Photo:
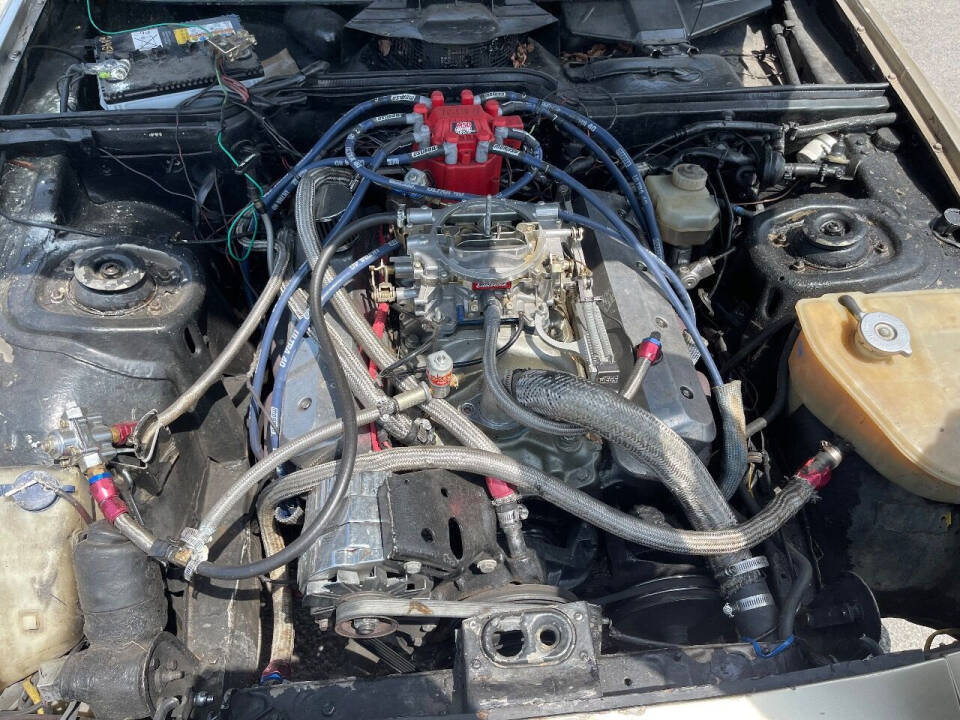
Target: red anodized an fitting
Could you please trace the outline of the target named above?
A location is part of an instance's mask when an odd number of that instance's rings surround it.
[[[120,497],[111,474],[105,470],[89,476],[89,489],[91,496],[97,504],[106,520],[112,524],[121,515],[129,512],[127,505]]]
[[[137,425],[137,421],[128,421],[115,423],[110,427],[111,433],[111,440],[114,446],[123,446]]]
[[[657,339],[652,337],[648,337],[641,342],[637,347],[636,352],[636,357],[638,360],[644,358],[648,360],[651,364],[655,363],[659,358],[662,351],[661,342]]]

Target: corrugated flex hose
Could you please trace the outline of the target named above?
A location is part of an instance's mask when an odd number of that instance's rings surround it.
[[[710,473],[696,454],[684,440],[660,419],[645,409],[595,384],[569,374],[539,370],[514,372],[511,379],[512,390],[519,403],[540,413],[580,425],[627,449],[648,466],[672,492],[683,507],[691,523],[699,529],[713,529],[735,525],[736,518],[728,503],[721,495]]]
[[[570,374],[533,370],[515,373],[511,378],[514,395],[521,404],[539,413],[579,425],[626,449],[651,468],[681,504],[691,524],[700,531],[720,531],[737,523],[732,509],[708,470],[685,441],[656,416],[611,391]],[[710,559],[726,599],[733,604],[739,598],[754,595],[766,598],[762,606],[737,614],[735,619],[742,634],[756,638],[757,630],[766,631],[775,621],[773,602],[765,583],[757,571],[735,572],[736,565],[751,558],[749,546]],[[739,463],[746,467],[745,439],[741,406],[739,425],[730,425],[736,414],[739,386],[722,386],[719,399],[724,415],[724,427],[737,431],[737,441],[742,437],[742,454],[730,436],[725,437],[725,475],[737,473],[735,488],[742,474]]]

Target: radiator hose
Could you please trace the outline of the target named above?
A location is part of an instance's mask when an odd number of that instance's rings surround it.
[[[682,506],[691,524],[698,530],[704,531],[730,528],[737,524],[736,516],[710,473],[687,443],[659,418],[641,407],[600,386],[569,374],[538,370],[515,372],[511,378],[511,389],[519,404],[541,414],[583,427],[626,449],[651,468]],[[766,583],[757,570],[735,571],[752,557],[747,549],[710,560],[726,600],[733,607],[746,598],[759,598],[748,603],[749,608],[736,613],[734,619],[742,636],[756,638],[766,633],[777,624],[777,611]]]

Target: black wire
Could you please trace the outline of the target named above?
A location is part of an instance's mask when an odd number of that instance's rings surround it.
[[[497,350],[496,354],[498,358],[508,351],[517,341],[521,335],[524,329],[522,324],[518,323],[507,342]],[[453,369],[462,369],[477,365],[482,363],[482,357],[474,359],[456,362],[452,364]],[[423,368],[417,368],[393,373],[394,376],[400,378],[415,374],[423,370]],[[413,351],[418,354],[423,350]],[[409,361],[409,356],[404,361]],[[383,372],[379,373],[382,377]]]
[[[209,578],[232,580],[251,578],[267,574],[275,569],[295,560],[312,547],[327,528],[330,521],[338,513],[352,477],[358,450],[357,441],[359,431],[355,403],[337,351],[326,327],[321,299],[323,276],[334,254],[350,239],[367,229],[396,222],[396,213],[378,213],[355,220],[327,239],[327,243],[312,270],[309,296],[310,302],[311,324],[316,339],[332,373],[332,385],[337,395],[343,429],[340,459],[330,493],[322,510],[295,540],[278,552],[266,558],[244,565],[222,566],[207,562],[200,563],[196,573]]]
[[[37,44],[29,46],[25,49],[21,68],[20,69],[20,80],[16,97],[10,106],[11,111],[16,111],[22,103],[25,96],[28,84],[29,64],[29,59],[31,52],[39,50],[60,54],[71,58],[78,62],[84,62],[84,57],[66,49],[49,45]]]
[[[496,355],[499,357],[509,350],[517,341],[523,332],[524,329],[522,324],[518,323],[510,337],[506,343],[496,351]],[[453,364],[453,369],[461,369],[472,366],[482,364],[482,357],[470,360],[457,362]]]
[[[30,227],[34,227],[59,232],[75,234],[90,237],[105,237],[105,233],[81,229],[75,227],[29,219],[15,216],[0,208],[0,216],[10,222]],[[0,178],[2,178],[2,174],[6,164],[6,151],[0,151]]]
[[[166,193],[172,196],[182,198],[191,201],[192,204],[198,204],[197,198],[168,189],[161,183],[149,175],[132,167],[117,156],[104,148],[98,147],[98,151],[102,153],[119,164],[127,170],[147,180]]]
[[[796,318],[795,310],[790,312],[767,325],[758,334],[742,345],[734,355],[730,357],[720,369],[722,375],[726,375],[755,350],[768,341],[775,335],[794,322]]]
[[[725,240],[720,262],[722,263],[716,274],[716,280],[707,295],[711,300],[719,287],[728,263],[727,257],[733,245],[733,240],[736,218],[728,193],[719,168],[714,172],[716,172],[717,185],[728,213],[728,222]]]
[[[706,0],[700,0],[698,10],[693,23],[692,22],[691,28],[688,34],[688,38],[691,38],[696,31],[697,26]]]
[[[156,159],[165,159],[178,158],[179,154],[175,152],[161,152],[157,153],[144,153],[140,154],[130,153],[114,153],[115,158],[127,160]],[[201,150],[182,153],[183,157],[191,157],[208,156],[214,154],[214,150]]]
[[[436,328],[433,332],[428,340],[404,356],[391,363],[380,371],[377,377],[382,378],[391,375],[394,371],[411,361],[416,359],[417,357],[428,349],[433,346],[438,336],[439,328]],[[411,372],[417,372],[416,369]]]

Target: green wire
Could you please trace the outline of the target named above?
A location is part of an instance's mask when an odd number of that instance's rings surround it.
[[[108,31],[99,27],[93,18],[92,9],[92,0],[86,0],[86,10],[89,23],[99,33],[106,36],[111,36],[165,27],[174,27],[198,29],[202,31],[207,38],[211,37],[210,33],[205,27],[197,25],[173,22],[162,22],[139,27],[116,31]]]
[[[229,225],[227,233],[227,250],[230,257],[239,262],[247,260],[251,254],[258,229],[258,217],[254,206],[251,202],[241,210]],[[249,243],[240,257],[234,251],[232,238],[234,229],[239,221],[246,215],[252,212],[253,230]]]
[[[220,148],[227,156],[231,161],[235,167],[240,167],[240,164],[230,151],[226,147],[223,143],[222,138],[222,131],[217,134],[217,141]],[[261,197],[264,195],[264,189],[250,174],[245,172],[244,176],[258,191]]]
[[[242,209],[230,224],[227,233],[227,250],[231,257],[241,262],[247,259],[252,251],[253,243],[256,238],[259,223],[254,204],[250,203]],[[250,242],[242,257],[237,257],[233,249],[232,239],[234,230],[240,219],[252,212],[253,228]],[[222,130],[217,135],[217,144],[235,167],[239,167],[240,163],[224,144],[222,138]],[[256,189],[262,200],[264,193],[262,186],[249,174],[245,172],[244,176]]]
[[[226,244],[228,253],[233,259],[242,262],[248,259],[253,247],[259,227],[258,217],[254,204],[250,203],[241,210],[233,220],[228,227]],[[166,27],[174,27],[200,30],[207,39],[213,36],[204,26],[194,24],[173,22],[164,22],[116,31],[107,31],[100,27],[93,18],[92,7],[92,0],[86,0],[86,12],[89,23],[100,34],[106,36],[112,36]],[[250,241],[243,254],[238,257],[233,247],[233,233],[239,221],[248,214],[252,215],[252,232]],[[218,145],[235,167],[240,167],[240,163],[222,142],[222,129],[217,136]],[[214,65],[217,81],[224,94],[224,105],[228,98],[228,90],[223,84],[218,65],[215,60]],[[244,172],[244,176],[257,190],[262,200],[264,193],[262,186],[248,173]]]

